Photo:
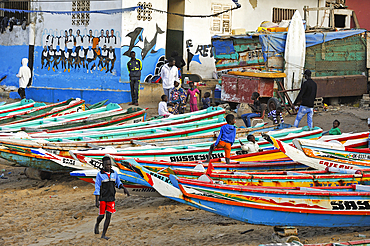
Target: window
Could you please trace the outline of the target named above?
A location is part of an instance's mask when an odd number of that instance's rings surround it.
[[[221,15],[215,16],[217,17],[212,17],[211,26],[211,31],[215,33],[226,34],[231,33],[231,11],[230,11]],[[211,10],[213,14],[221,12],[232,8],[230,7],[232,6],[228,5],[216,4],[212,4]]]
[[[272,22],[277,23],[281,22],[283,20],[288,20],[292,19],[293,16],[296,10],[297,9],[287,9],[277,8],[273,8],[273,11]]]
[[[87,26],[89,25],[90,15],[89,13],[75,13],[73,14],[72,15],[72,25],[78,26],[83,25]],[[90,11],[90,0],[79,0],[75,1],[72,1],[72,12],[75,11]]]
[[[2,1],[0,4],[0,8],[15,9],[25,10],[29,10],[30,2],[28,1],[13,1],[9,0],[11,1]],[[15,19],[17,19],[22,22],[22,21],[24,17],[29,21],[29,13],[20,13],[16,12],[12,13],[13,12],[8,12],[0,11],[0,17],[8,17],[9,20],[11,17],[15,17]]]
[[[144,20],[142,21],[148,20],[148,21],[152,20],[152,15],[151,17],[152,12],[151,7],[152,9],[152,5],[149,1],[148,3],[144,2],[143,3],[139,2],[137,5],[137,6],[141,7],[137,9],[137,14],[138,12],[137,19],[140,20]]]

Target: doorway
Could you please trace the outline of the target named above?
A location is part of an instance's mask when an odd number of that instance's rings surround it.
[[[173,51],[177,51],[180,56],[183,56],[184,38],[184,17],[170,14],[167,14],[167,21],[166,44],[166,58],[168,59],[171,55]],[[184,14],[185,10],[185,0],[168,0],[168,13],[175,13]]]

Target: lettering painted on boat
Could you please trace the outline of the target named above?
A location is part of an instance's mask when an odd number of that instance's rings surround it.
[[[370,155],[365,154],[353,153],[354,154],[349,154],[348,157],[350,158],[357,159],[361,159],[370,160]]]
[[[170,184],[170,179],[166,177],[156,174],[158,173],[150,172],[150,175],[155,177],[165,182]]]
[[[326,161],[319,161],[319,164],[325,165],[325,166],[338,168],[349,169],[353,169],[353,167],[351,166],[346,165],[342,164],[334,163]]]
[[[139,119],[137,119],[133,120],[133,123],[137,123],[142,121],[140,117]]]
[[[103,168],[102,161],[94,159],[90,159],[88,162],[89,164],[99,169],[102,169]]]
[[[370,210],[370,205],[369,201],[331,201],[332,210]]]
[[[61,153],[59,152],[61,151],[57,150],[46,149],[47,152],[58,155]]]
[[[63,164],[71,165],[75,165],[75,160],[67,158],[63,158]]]
[[[136,188],[132,189],[132,192],[156,192],[154,189],[150,188]]]
[[[199,154],[197,155],[192,155],[174,156],[170,156],[170,162],[175,162],[190,161],[207,160],[208,154]],[[222,153],[214,153],[216,154],[212,154],[212,158],[210,159],[220,158],[224,157],[224,154]]]

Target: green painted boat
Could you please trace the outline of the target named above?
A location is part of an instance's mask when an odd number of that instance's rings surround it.
[[[72,131],[72,128],[60,130],[49,130],[44,133],[36,133],[32,134],[32,138],[63,138],[67,135],[68,136],[80,136],[78,137],[88,136],[97,132],[120,131],[125,131],[139,129],[152,128],[162,126],[170,126],[198,121],[213,119],[216,119],[220,117],[224,117],[225,110],[219,107],[211,107],[205,110],[198,111],[195,113],[190,113],[179,115],[173,116],[175,117],[157,119],[145,122],[136,122],[133,124],[123,124],[106,127],[93,128],[89,127],[76,127],[74,131]]]
[[[47,105],[43,103],[35,103],[35,106],[32,108],[26,108],[22,110],[17,111],[9,115],[0,117],[0,125],[10,124],[24,122],[42,118],[50,116],[54,116],[59,115],[62,113],[70,113],[73,108],[80,107],[84,104],[84,100],[76,100],[72,98],[65,101],[53,104]]]
[[[22,99],[21,101],[9,104],[7,104],[0,106],[0,117],[3,117],[8,115],[15,114],[18,112],[22,112],[37,107],[45,106],[45,104],[43,103],[37,103],[35,102],[31,99]]]
[[[124,109],[116,111],[99,113],[91,115],[88,118],[80,120],[63,122],[60,124],[52,126],[48,126],[36,128],[30,127],[26,128],[22,128],[23,131],[27,132],[36,136],[40,134],[44,134],[46,136],[53,133],[56,135],[59,134],[68,134],[77,130],[81,131],[85,130],[91,130],[97,128],[103,128],[114,125],[122,124],[143,122],[146,114],[146,109],[136,107],[132,108]],[[45,134],[39,132],[48,132]]]
[[[118,111],[123,109],[116,103],[111,103],[106,106],[95,109],[90,110],[82,111],[82,109],[77,112],[61,116],[58,116],[41,119],[37,119],[35,120],[12,124],[4,126],[0,126],[0,130],[4,132],[15,132],[19,131],[24,127],[42,128],[48,126],[52,126],[59,125],[65,122],[86,119],[91,115],[106,112]]]

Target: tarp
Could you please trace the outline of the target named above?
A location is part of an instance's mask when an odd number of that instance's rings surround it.
[[[283,53],[285,50],[285,48],[287,33],[276,33],[272,34],[267,34],[259,35],[259,40],[261,44],[264,56],[265,61],[266,58],[274,55],[277,53]],[[352,30],[332,32],[324,32],[306,33],[306,47],[309,47],[326,42],[337,39],[342,39],[351,36],[366,32],[366,29],[358,29],[356,30]]]
[[[230,54],[235,53],[234,45],[233,44],[233,40],[216,40],[212,42],[213,47],[214,45],[215,55],[217,55]]]
[[[40,13],[59,14],[64,14],[68,15],[75,14],[83,13],[87,13],[91,14],[92,13],[105,14],[109,14],[109,15],[122,13],[127,12],[135,11],[138,7],[139,6],[135,6],[135,7],[124,8],[118,9],[98,10],[88,11],[58,11],[38,10],[26,10],[14,9],[0,8],[0,11],[10,12],[15,13],[15,12],[22,13]]]

